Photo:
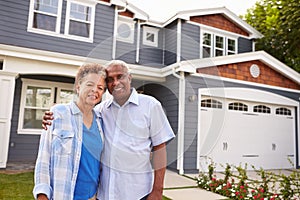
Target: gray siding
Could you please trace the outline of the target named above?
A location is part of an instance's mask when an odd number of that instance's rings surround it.
[[[8,158],[8,162],[22,161],[31,162],[35,162],[38,150],[40,135],[35,135],[19,134],[17,133],[19,116],[20,102],[22,85],[21,78],[30,78],[40,80],[47,80],[51,81],[62,82],[73,83],[75,79],[55,76],[51,77],[52,76],[23,76],[16,80],[14,100],[13,106],[11,126],[10,139],[10,144],[14,144],[13,146],[9,146]]]
[[[182,22],[181,37],[181,60],[199,59],[200,57],[200,30],[199,26],[192,25],[192,24]]]
[[[158,47],[154,47],[145,45],[143,45],[143,28],[141,28],[140,47],[139,60],[139,64],[148,66],[161,68],[163,65],[163,29],[159,30],[158,35]]]
[[[165,51],[164,56],[165,56],[164,60],[164,64],[167,65],[168,65],[172,64],[176,62],[177,46],[177,20],[167,26],[164,30]]]
[[[5,0],[0,0],[0,14],[1,18],[0,25],[0,43],[3,44],[11,45],[49,51],[84,56],[88,56],[91,51],[100,44],[105,43],[111,45],[102,45],[100,53],[97,55],[102,59],[111,59],[112,46],[111,43],[111,38],[113,34],[114,8],[105,5],[97,4],[96,9],[95,21],[94,42],[92,43],[79,41],[57,37],[49,36],[35,33],[27,32],[27,28],[29,9],[30,0],[19,1]],[[65,14],[64,10],[62,18],[61,30],[64,31]],[[64,7],[65,9],[65,2]]]
[[[242,53],[251,52],[253,51],[252,46],[252,41],[248,39],[243,38],[239,37],[241,38],[238,38],[238,53]]]

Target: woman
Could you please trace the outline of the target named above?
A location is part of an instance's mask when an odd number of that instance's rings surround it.
[[[50,109],[54,114],[54,119],[52,124],[48,129],[46,134],[42,132],[41,136],[39,150],[35,170],[35,186],[33,192],[35,198],[39,200],[50,199],[58,200],[60,199],[64,200],[90,199],[96,199],[96,192],[99,184],[100,168],[100,157],[103,147],[103,135],[100,118],[93,110],[94,106],[99,103],[106,88],[105,80],[106,76],[105,68],[98,64],[87,64],[80,67],[75,78],[75,92],[77,95],[77,100],[68,104],[57,104]]]

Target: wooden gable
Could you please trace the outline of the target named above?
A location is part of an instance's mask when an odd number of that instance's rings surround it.
[[[257,83],[288,88],[293,89],[300,90],[300,85],[294,81],[284,76],[280,73],[274,70],[262,62],[258,60],[253,60],[255,61],[250,61],[237,63],[220,65],[216,67],[212,67],[200,68],[197,69],[197,73],[212,75],[239,80]],[[250,68],[254,63],[259,67],[260,73],[258,77],[253,77],[250,72]]]
[[[246,36],[249,36],[249,33],[248,33],[244,30],[231,21],[229,20],[221,14],[213,14],[209,15],[199,16],[194,16],[189,19],[192,21],[201,24],[213,27],[231,32]]]
[[[130,12],[132,11],[127,10],[123,12],[118,13],[122,16],[125,16],[131,18],[135,17],[134,16],[134,13]]]

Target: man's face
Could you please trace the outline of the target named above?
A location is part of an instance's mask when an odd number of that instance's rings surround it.
[[[120,105],[123,105],[128,99],[131,93],[131,76],[128,72],[126,68],[119,65],[113,65],[115,66],[111,66],[107,67],[107,86],[108,90],[112,96],[113,96],[115,101]]]

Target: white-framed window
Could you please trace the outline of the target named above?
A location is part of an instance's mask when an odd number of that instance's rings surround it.
[[[27,79],[22,79],[22,91],[21,98],[19,115],[18,134],[40,134],[42,127],[41,128],[42,119],[44,112],[50,109],[50,107],[54,105],[54,103],[67,103],[73,100],[73,84],[59,83],[55,82],[43,81]]]
[[[124,17],[125,16],[120,16],[118,17],[117,28],[117,40],[120,41],[129,43],[133,43],[134,41],[134,37],[135,23],[132,18]]]
[[[95,17],[95,13],[96,1],[69,0],[30,0],[30,5],[27,31],[36,33],[41,34],[70,39],[89,42],[93,42],[94,29]],[[63,1],[67,2],[66,10],[63,10]],[[66,28],[64,30],[60,30],[62,26]],[[61,24],[65,22],[64,26]]]
[[[91,5],[82,3],[80,2],[72,1],[68,1],[67,4],[66,20],[65,29],[65,34],[71,36],[75,38],[77,37],[86,38],[92,40],[94,31],[94,26],[95,10],[94,12],[95,7]]]
[[[205,31],[201,31],[200,46],[201,58],[205,58],[221,56],[228,55],[237,54],[237,39],[233,37],[230,37],[224,34],[216,33],[209,31],[203,30]]]
[[[145,26],[143,26],[143,44],[146,45],[156,47],[158,46],[158,35],[159,29]]]
[[[28,24],[29,28],[47,32],[52,32],[59,33],[60,29],[61,13],[62,4],[62,0],[31,0],[30,5],[29,21]]]

